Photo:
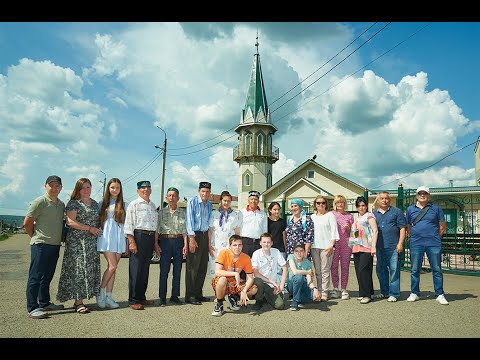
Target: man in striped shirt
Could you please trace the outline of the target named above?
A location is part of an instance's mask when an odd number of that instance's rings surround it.
[[[212,212],[212,203],[208,200],[211,192],[211,183],[207,182],[200,182],[199,185],[198,195],[188,200],[186,212],[186,225],[188,237],[188,249],[186,265],[186,288],[185,299],[188,304],[201,305],[202,301],[210,301],[210,299],[203,296],[203,286],[207,270],[209,257],[209,253],[214,253],[208,234],[210,219]]]

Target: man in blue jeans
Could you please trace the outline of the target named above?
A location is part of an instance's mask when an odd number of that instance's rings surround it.
[[[425,186],[420,186],[416,191],[417,203],[409,206],[406,213],[407,226],[407,232],[410,236],[411,279],[411,293],[406,301],[413,302],[419,300],[420,271],[425,252],[426,253],[432,272],[434,289],[437,302],[443,305],[448,305],[448,301],[445,299],[443,287],[443,276],[441,268],[441,237],[446,231],[446,225],[443,212],[439,206],[428,201],[430,193],[429,188]]]
[[[49,318],[48,311],[62,310],[64,306],[51,303],[49,290],[50,284],[55,272],[61,244],[65,204],[57,197],[62,189],[62,182],[60,177],[53,175],[48,177],[45,183],[46,193],[33,201],[28,210],[23,223],[26,233],[30,236],[31,254],[31,259],[26,292],[27,302],[27,309],[29,317],[35,319]]]
[[[377,221],[378,231],[378,240],[376,246],[376,271],[380,286],[380,298],[388,298],[387,302],[396,302],[400,296],[400,255],[403,250],[403,245],[406,233],[406,220],[404,215],[401,210],[390,205],[390,199],[388,191],[381,191],[378,196],[379,208],[373,212]]]

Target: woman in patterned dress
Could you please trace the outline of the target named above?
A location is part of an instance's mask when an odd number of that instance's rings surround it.
[[[87,313],[91,310],[83,304],[83,299],[89,299],[98,295],[100,284],[100,256],[96,249],[97,243],[97,238],[101,233],[99,226],[99,206],[97,202],[90,198],[92,185],[90,180],[86,178],[80,178],[76,184],[66,208],[67,222],[70,228],[67,235],[63,260],[57,295],[57,299],[61,302],[73,299],[75,311],[81,314]]]
[[[97,244],[97,251],[102,252],[107,262],[107,268],[103,274],[100,289],[100,293],[97,299],[97,305],[101,308],[118,308],[119,304],[113,299],[112,294],[115,278],[116,270],[122,254],[127,251],[126,246],[126,237],[124,233],[124,225],[127,205],[123,199],[123,193],[121,181],[117,178],[112,178],[107,185],[107,190],[104,195],[99,216],[99,222],[102,229],[102,234],[98,237]]]
[[[309,215],[307,215],[304,209],[302,200],[298,199],[293,199],[291,202],[291,209],[292,215],[287,225],[286,234],[287,256],[294,253],[295,244],[302,243],[300,244],[305,244],[305,257],[311,260],[310,249],[314,239],[314,224]]]
[[[223,191],[220,196],[220,206],[217,211],[213,211],[210,221],[210,227],[208,233],[210,239],[210,243],[214,249],[214,253],[210,252],[209,257],[209,273],[212,278],[215,277],[215,260],[220,250],[229,248],[229,240],[231,235],[235,234],[239,236],[242,224],[242,215],[240,211],[235,211],[231,208],[232,196],[228,191]]]

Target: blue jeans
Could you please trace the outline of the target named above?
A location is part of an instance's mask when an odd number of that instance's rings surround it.
[[[167,280],[170,269],[170,265],[173,258],[173,268],[172,285],[171,296],[180,296],[180,285],[183,256],[182,249],[183,251],[184,241],[182,236],[177,238],[160,238],[160,247],[162,251],[160,258],[160,270],[159,293],[160,299],[165,299],[167,292]]]
[[[426,253],[432,272],[434,289],[436,297],[444,293],[443,286],[443,276],[441,268],[441,246],[410,246],[411,270],[411,292],[417,295],[419,295],[420,272],[422,263],[424,257],[424,253]]]
[[[300,303],[308,303],[313,301],[313,290],[307,285],[307,281],[305,275],[294,275],[292,279],[287,281],[287,288],[289,293],[293,295],[292,306],[296,306]]]
[[[30,312],[35,309],[44,307],[50,304],[50,296],[49,289],[51,281],[54,275],[59,255],[60,245],[52,245],[40,243],[31,245],[31,258],[28,281],[26,290],[27,306],[27,311]]]
[[[376,267],[376,272],[380,285],[381,294],[385,296],[392,296],[398,299],[400,296],[400,257],[395,248],[381,249],[377,247],[376,258],[377,256]]]

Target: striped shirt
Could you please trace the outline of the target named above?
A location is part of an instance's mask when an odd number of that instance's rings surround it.
[[[212,203],[207,200],[206,204],[203,203],[199,195],[189,199],[187,204],[186,215],[186,226],[188,235],[195,235],[195,231],[208,231],[212,212]]]

